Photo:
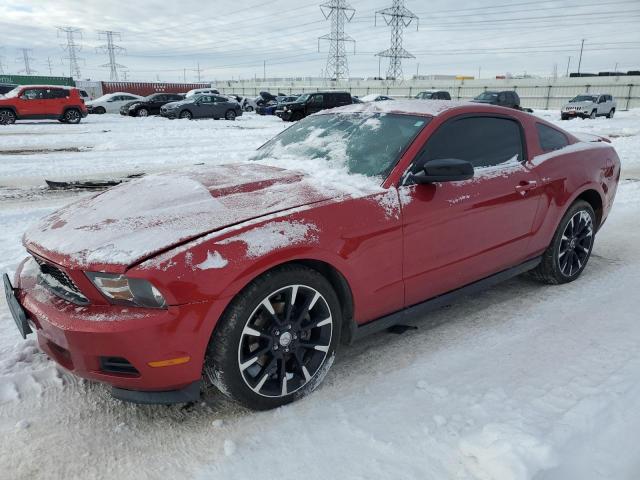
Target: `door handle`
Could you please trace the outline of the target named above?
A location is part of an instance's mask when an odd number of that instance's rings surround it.
[[[530,181],[521,181],[515,188],[516,192],[520,193],[523,197],[524,196],[528,193],[527,192],[537,187],[537,182],[534,180]]]

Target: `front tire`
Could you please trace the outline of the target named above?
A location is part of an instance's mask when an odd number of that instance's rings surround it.
[[[340,305],[336,294],[328,280],[317,271],[301,265],[289,265],[272,270],[254,280],[234,299],[221,318],[208,346],[204,369],[206,376],[223,393],[246,407],[257,410],[266,410],[287,404],[311,392],[322,380],[331,366],[340,337],[342,319]]]
[[[140,108],[137,112],[137,116],[140,117],[148,117],[149,115],[149,111],[145,108]]]
[[[192,113],[190,111],[186,110],[181,112],[180,111],[179,118],[182,119],[186,119],[191,120],[193,117]]]
[[[541,263],[529,273],[536,279],[548,284],[561,284],[571,282],[578,278],[584,269],[590,257],[593,246],[596,226],[596,219],[594,211],[590,204],[579,199],[569,209],[562,218],[550,245],[543,255]]]
[[[93,110],[93,113],[98,114],[104,114],[106,113],[106,109],[103,107],[98,107]]]
[[[227,120],[234,121],[236,118],[236,114],[234,110],[228,110],[225,114],[225,119]]]
[[[615,108],[611,109],[607,116],[607,118],[612,119],[614,116],[615,112]]]
[[[253,112],[254,110],[254,108],[250,105],[248,105],[245,107],[245,111],[248,112]]]
[[[81,120],[82,116],[80,111],[77,109],[70,109],[65,112],[63,117],[64,123],[73,124],[79,124]]]
[[[591,113],[589,117],[591,119],[596,119],[597,115],[597,111],[594,109]]]

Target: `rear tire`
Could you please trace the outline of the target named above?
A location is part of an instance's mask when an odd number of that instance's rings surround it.
[[[228,120],[233,121],[236,119],[236,115],[235,111],[230,109],[225,114],[225,119]]]
[[[272,270],[257,278],[236,296],[220,319],[208,346],[204,368],[205,376],[225,395],[251,409],[266,410],[287,404],[311,392],[322,380],[331,366],[340,337],[342,317],[338,297],[327,279],[316,270],[300,265],[289,265]]]
[[[248,105],[245,107],[245,111],[248,112],[253,112],[254,110],[254,108],[250,105]]]
[[[82,116],[81,112],[77,109],[73,108],[68,110],[64,113],[63,119],[65,123],[72,124],[79,124],[81,120]]]
[[[615,108],[611,109],[611,110],[607,116],[607,118],[612,119],[614,116],[615,112]]]
[[[578,200],[570,207],[561,220],[550,245],[543,255],[541,263],[534,269],[529,272],[531,276],[540,281],[549,284],[561,284],[571,282],[578,278],[584,269],[590,257],[594,241],[596,225],[596,219],[594,211],[590,204],[582,200]]]
[[[2,109],[4,110],[0,110],[0,125],[7,125],[14,124],[16,120],[16,116],[14,112],[12,110],[6,109]]]

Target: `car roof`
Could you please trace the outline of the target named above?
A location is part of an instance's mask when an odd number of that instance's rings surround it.
[[[462,110],[462,113],[472,113],[475,111],[506,113],[516,116],[520,113],[516,110],[504,107],[464,101],[439,100],[435,100],[427,102],[415,99],[404,99],[391,102],[374,102],[353,104],[336,108],[326,111],[330,113],[336,112],[345,113],[393,113],[435,117],[444,113],[450,110],[457,109]]]
[[[26,88],[53,88],[71,90],[77,88],[77,87],[70,86],[56,85],[17,85],[17,87]]]

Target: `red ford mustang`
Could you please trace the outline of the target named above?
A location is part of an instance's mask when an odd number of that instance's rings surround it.
[[[305,118],[262,146],[249,163],[198,168],[171,174],[150,175],[76,202],[48,216],[23,236],[29,257],[20,264],[13,283],[4,275],[8,303],[23,336],[35,331],[42,351],[76,375],[111,384],[114,397],[141,403],[187,402],[198,398],[203,384],[211,383],[236,401],[258,410],[282,405],[314,390],[331,366],[338,346],[448,303],[455,298],[524,272],[553,285],[576,280],[587,264],[597,230],[602,226],[612,206],[620,173],[619,157],[605,138],[580,139],[532,115],[499,107],[451,102],[398,101],[344,107]]]

